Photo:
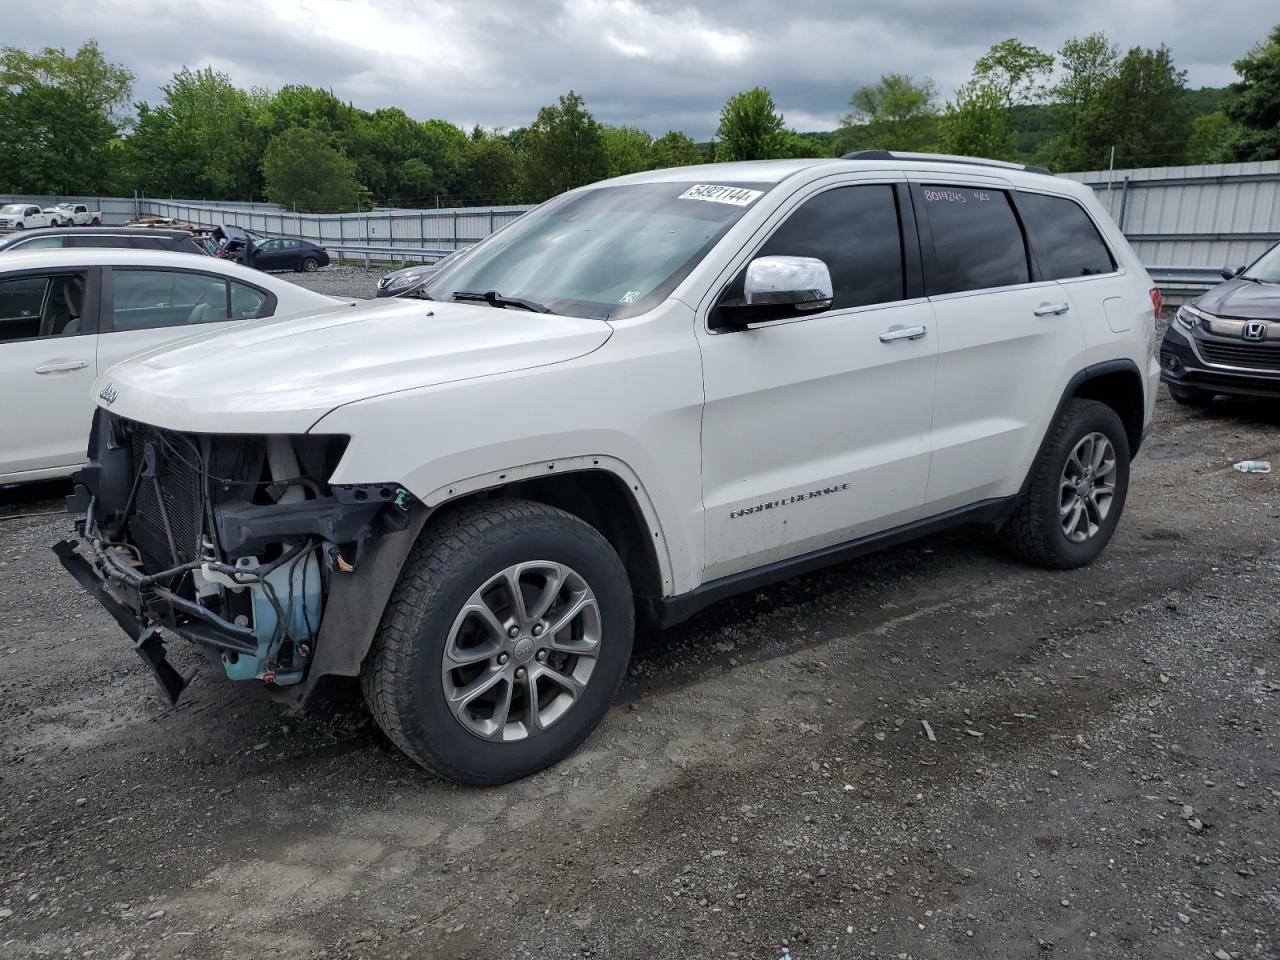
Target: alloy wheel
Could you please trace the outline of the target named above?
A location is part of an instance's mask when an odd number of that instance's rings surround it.
[[[577,703],[595,668],[601,643],[601,618],[597,600],[587,581],[569,566],[543,559],[512,565],[491,577],[469,597],[454,621],[443,651],[442,681],[447,704],[458,721],[471,733],[488,741],[511,742],[538,735],[560,720]]]
[[[1081,543],[1095,536],[1103,524],[1115,499],[1117,470],[1116,452],[1110,440],[1101,432],[1091,432],[1079,440],[1066,460],[1060,479],[1059,515],[1062,531],[1070,542]]]

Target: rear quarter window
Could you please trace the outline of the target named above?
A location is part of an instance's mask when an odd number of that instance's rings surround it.
[[[1093,221],[1079,204],[1067,198],[1020,192],[1015,195],[1015,202],[1026,229],[1032,252],[1041,279],[1058,280],[1109,273],[1116,269],[1116,263]]]

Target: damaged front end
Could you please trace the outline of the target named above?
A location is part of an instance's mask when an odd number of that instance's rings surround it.
[[[233,680],[259,680],[276,693],[303,684],[309,692],[321,673],[354,673],[367,646],[388,589],[386,560],[373,565],[377,583],[353,584],[383,540],[415,536],[421,507],[407,491],[395,484],[340,486],[327,483],[345,449],[346,436],[261,436],[181,433],[122,418],[99,409],[91,433],[88,465],[75,476],[76,490],[68,508],[85,516],[76,524],[80,539],[64,541],[53,547],[61,562],[106,608],[125,629],[173,703],[189,682],[166,659],[163,632],[173,633],[199,646]],[[319,648],[341,644],[352,648],[327,652],[327,665],[315,665]],[[344,611],[331,618],[327,609],[336,594]],[[407,547],[393,551],[395,572]],[[358,630],[350,630],[352,617],[362,621]],[[335,630],[327,620],[348,620]]]

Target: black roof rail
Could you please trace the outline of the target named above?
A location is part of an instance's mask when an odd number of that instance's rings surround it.
[[[1020,170],[1026,172],[1053,176],[1050,170],[1042,166],[978,158],[965,157],[943,154],[896,152],[881,149],[853,151],[844,155],[840,159],[861,160],[903,160],[951,163],[978,166],[986,166]]]

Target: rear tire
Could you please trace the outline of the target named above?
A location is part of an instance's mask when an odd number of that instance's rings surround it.
[[[1213,401],[1213,394],[1196,388],[1166,384],[1173,400],[1181,405],[1200,408],[1208,406]]]
[[[522,778],[554,764],[577,748],[600,722],[626,673],[634,629],[633,597],[625,568],[611,546],[595,529],[568,513],[534,502],[504,498],[464,506],[426,530],[410,554],[391,597],[360,678],[368,708],[388,737],[414,761],[438,776],[469,785],[494,785]],[[522,595],[518,606],[512,602],[514,582]]]
[[[302,260],[300,268],[302,272],[316,272],[319,268],[318,260],[312,257],[307,257]]]
[[[1054,569],[1072,569],[1089,564],[1099,556],[1111,538],[1123,510],[1129,481],[1130,451],[1126,427],[1112,408],[1094,400],[1073,399],[1069,401],[1044,443],[1031,471],[1027,492],[1001,531],[1011,549],[1030,563]]]
[[[91,226],[99,226],[101,222],[99,218],[96,217],[91,220]]]

